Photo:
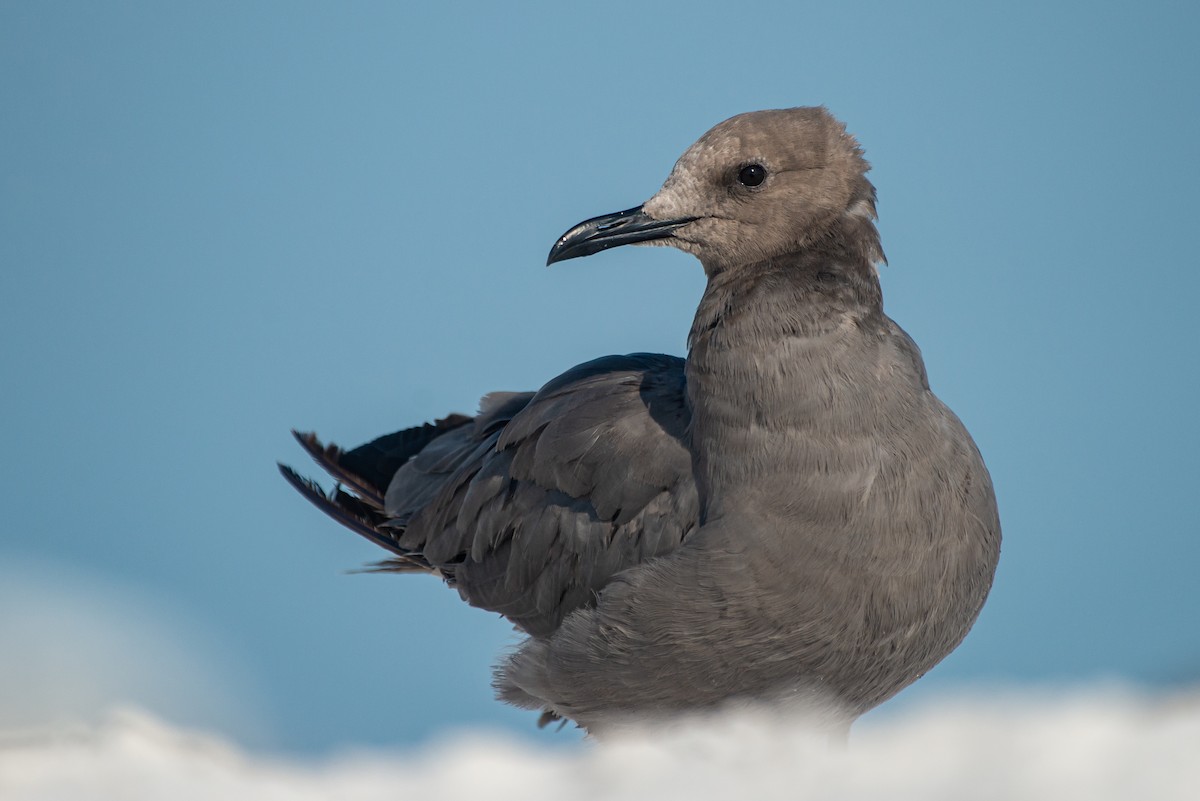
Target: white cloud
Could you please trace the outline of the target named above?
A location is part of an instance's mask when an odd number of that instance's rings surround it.
[[[410,799],[521,801],[636,798],[675,799],[824,799],[953,800],[1052,799],[1191,801],[1200,785],[1200,693],[1152,697],[1129,692],[1095,690],[1079,694],[991,695],[925,704],[858,727],[847,750],[831,751],[791,722],[747,714],[603,744],[548,752],[498,733],[460,733],[430,747],[398,753],[362,752],[308,763],[249,754],[218,738],[186,732],[132,711],[114,715],[101,724],[0,745],[0,798],[24,801],[250,799],[254,801]]]
[[[59,565],[5,556],[0,568],[0,737],[71,725],[98,722],[116,700],[155,710],[174,721],[235,732],[252,740],[263,732],[262,716],[253,709],[253,693],[244,686],[244,673],[230,664],[231,652],[209,631],[164,599]]]
[[[9,561],[0,574],[0,800],[15,801],[250,799],[257,801],[324,799],[397,799],[563,801],[653,797],[656,801],[720,799],[889,799],[970,799],[1193,800],[1200,785],[1200,692],[1158,696],[1110,688],[1073,692],[982,692],[956,699],[910,701],[858,724],[847,750],[833,751],[793,721],[749,713],[632,736],[599,745],[547,750],[507,733],[461,732],[430,746],[398,752],[361,751],[309,762],[264,755],[142,712],[195,727],[243,735],[257,726],[252,691],[239,687],[217,641],[162,600],[58,568]],[[109,712],[113,699],[124,699],[127,712]]]

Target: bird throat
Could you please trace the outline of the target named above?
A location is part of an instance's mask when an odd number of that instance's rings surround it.
[[[856,439],[864,435],[862,415],[838,413],[840,409],[860,408],[875,379],[873,336],[884,324],[878,279],[870,263],[847,264],[798,256],[713,275],[700,302],[689,338],[686,374],[698,484],[703,496],[718,497],[734,485],[758,485],[764,476],[792,472],[804,442],[837,439]],[[796,438],[796,449],[779,447],[783,438]],[[738,460],[725,458],[735,449],[744,452]],[[725,497],[746,497],[729,492]]]

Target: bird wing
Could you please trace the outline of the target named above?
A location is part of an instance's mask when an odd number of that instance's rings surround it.
[[[469,604],[501,613],[533,636],[552,634],[567,613],[592,604],[600,590],[620,571],[673,549],[697,526],[699,509],[687,439],[690,417],[684,393],[684,360],[654,353],[604,357],[575,367],[533,393],[497,393],[486,397],[476,418],[451,417],[438,423],[389,435],[349,452],[321,445],[312,435],[300,435],[301,442],[340,483],[331,496],[285,467],[284,474],[304,494],[344,524],[398,555],[381,569],[431,571],[445,577]]]

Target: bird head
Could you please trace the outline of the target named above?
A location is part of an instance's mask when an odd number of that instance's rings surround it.
[[[587,255],[624,244],[670,245],[698,256],[708,274],[818,247],[848,249],[871,264],[883,260],[875,227],[875,189],[864,175],[869,168],[856,141],[823,106],[752,112],[732,117],[708,131],[680,157],[660,191],[639,207],[586,220],[565,233],[552,248],[547,264]]]

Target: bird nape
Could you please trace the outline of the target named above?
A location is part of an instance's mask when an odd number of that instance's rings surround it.
[[[501,699],[601,733],[628,724],[748,702],[803,710],[838,731],[921,676],[957,646],[976,619],[991,585],[1002,538],[991,481],[978,450],[958,418],[931,393],[918,347],[883,311],[877,266],[883,259],[875,221],[875,192],[859,145],[823,107],[740,114],[712,128],[682,155],[659,192],[639,207],[585,221],[563,235],[548,254],[551,263],[630,243],[672,245],[698,257],[708,281],[689,335],[687,358],[655,354],[609,356],[571,368],[535,392],[488,394],[474,418],[458,415],[398,432],[345,452],[298,433],[301,444],[338,483],[330,494],[281,464],[285,477],[322,511],[393,554],[378,569],[439,575],[471,605],[501,613],[529,636],[496,667],[495,686]]]

